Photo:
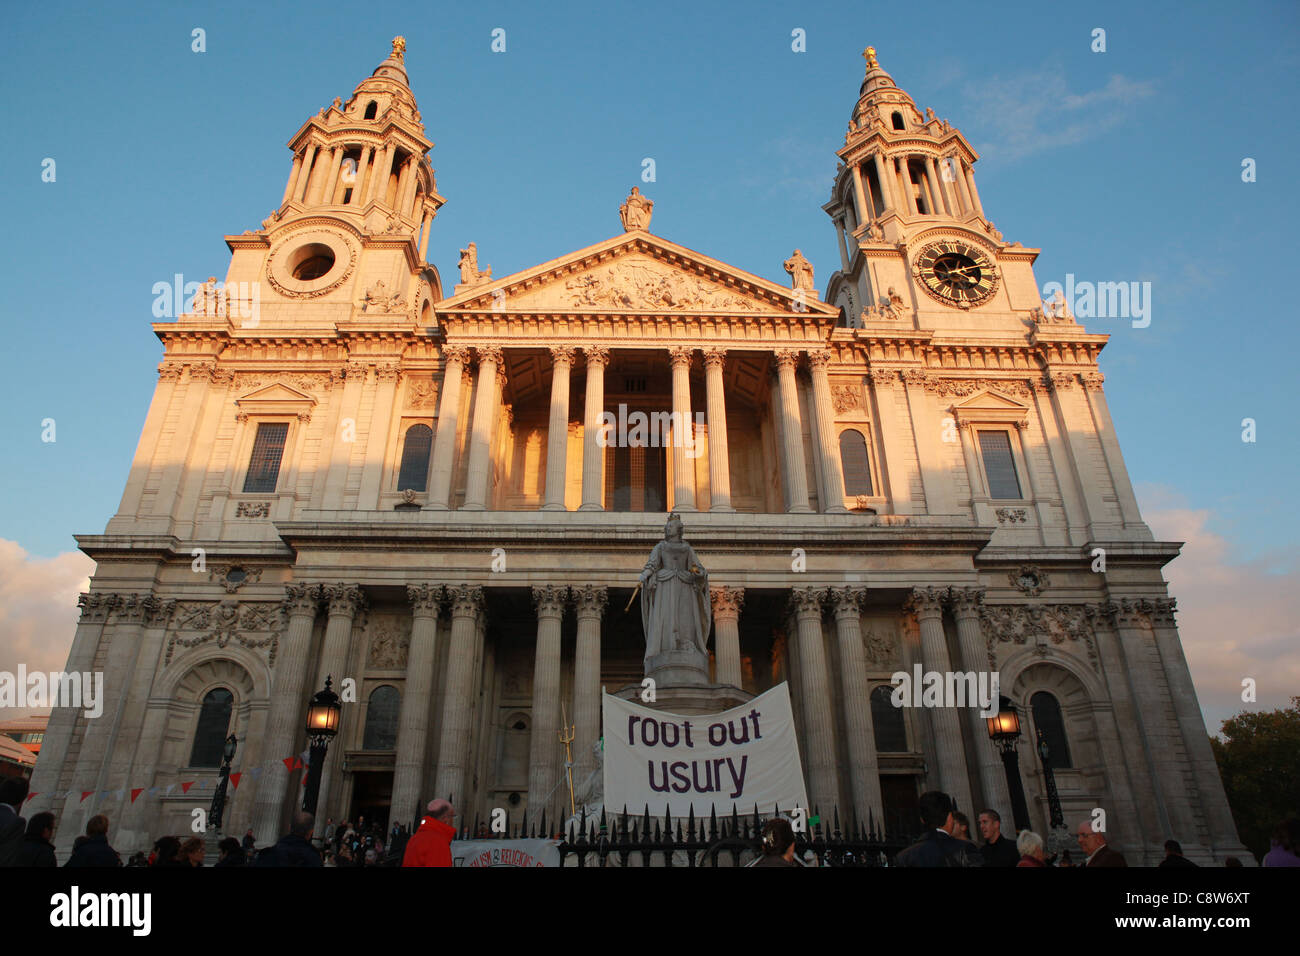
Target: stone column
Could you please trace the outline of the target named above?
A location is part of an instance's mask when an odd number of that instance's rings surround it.
[[[854,194],[856,215],[859,223],[869,223],[873,217],[873,211],[867,201],[859,164],[855,162],[852,168],[852,172],[854,187]]]
[[[716,666],[715,683],[742,688],[742,680],[738,625],[738,619],[744,603],[744,588],[723,586],[711,588],[711,594],[714,628],[714,646]]]
[[[143,630],[135,657],[117,725],[105,750],[105,785],[115,791],[113,798],[99,808],[116,823],[117,846],[125,852],[148,848],[153,843],[146,826],[141,824],[142,801],[130,802],[129,789],[135,780],[147,780],[145,787],[151,786],[163,735],[162,709],[149,710],[150,693],[159,674],[166,631],[177,604],[175,600],[160,600],[151,596],[144,600]],[[120,799],[115,795],[118,790],[124,791]]]
[[[553,372],[547,442],[547,463],[545,483],[545,500],[541,510],[567,510],[565,503],[570,386],[570,375],[574,351],[572,346],[557,346],[551,348]]]
[[[352,187],[352,194],[349,200],[348,206],[359,206],[362,202],[363,191],[372,175],[371,168],[375,153],[374,147],[367,146],[364,150],[360,160]]]
[[[406,670],[405,688],[401,698],[390,818],[390,822],[410,823],[420,815],[425,762],[437,659],[436,648],[438,613],[444,597],[444,589],[437,585],[407,585],[407,593],[412,606],[412,628]]]
[[[834,609],[845,720],[845,732],[847,736],[854,813],[857,826],[865,831],[874,823],[878,832],[883,828],[883,802],[870,705],[870,694],[862,635],[860,602],[864,592],[861,588],[842,587],[831,590],[830,596]]]
[[[538,617],[533,683],[531,740],[529,766],[528,815],[538,820],[544,809],[554,806],[554,797],[557,792],[559,755],[561,634],[563,616],[568,597],[568,588],[547,585],[533,588],[533,597]]]
[[[823,592],[815,588],[798,588],[791,591],[791,603],[796,614],[798,629],[797,651],[799,660],[800,687],[808,761],[806,768],[809,783],[810,815],[821,812],[829,815],[839,802],[839,792],[829,688],[827,684],[827,668],[821,619]]]
[[[978,808],[973,807],[959,719],[955,709],[941,706],[931,709],[931,721],[935,742],[939,788],[955,800],[957,808],[969,814]],[[948,674],[951,670],[947,643],[942,620],[942,603],[945,596],[944,590],[931,587],[913,589],[908,604],[918,617],[924,670]]]
[[[329,160],[330,166],[329,171],[322,197],[324,204],[333,204],[335,192],[338,180],[343,152],[343,147],[337,146],[331,151]]]
[[[282,204],[289,201],[294,194],[298,179],[302,166],[302,160],[303,158],[301,154],[295,154],[290,175],[282,199]]]
[[[799,352],[792,349],[783,349],[775,351],[778,373],[782,430],[782,453],[786,483],[787,513],[810,513],[808,490],[803,449],[802,430],[795,373]]]
[[[953,163],[955,190],[959,197],[961,208],[960,212],[963,216],[971,214],[974,210],[974,206],[971,200],[967,182],[965,176],[964,162],[958,155],[951,157]]]
[[[365,596],[358,585],[339,584],[323,586],[323,594],[328,603],[328,616],[315,684],[307,689],[308,697],[323,688],[327,677],[332,677],[335,693],[345,677],[350,676],[346,672],[355,616],[366,607]],[[322,771],[316,816],[329,817],[326,811],[331,795],[331,789],[343,748],[339,746],[330,746]],[[358,703],[355,707],[364,707],[364,703]]]
[[[489,491],[492,432],[499,411],[500,391],[497,372],[502,362],[501,348],[494,346],[478,347],[478,375],[466,485],[466,494],[463,510],[485,510]]]
[[[908,164],[908,157],[901,156],[896,158],[899,181],[905,195],[906,208],[912,216],[917,216],[919,212],[916,201],[916,196],[912,186],[910,171]]]
[[[583,783],[596,767],[592,748],[600,737],[601,719],[601,622],[607,601],[607,588],[588,586],[572,589],[577,615],[577,638],[575,660],[574,702],[572,722],[575,728],[575,739],[573,744],[574,776],[575,788]]]
[[[674,347],[669,349],[672,372],[672,410],[674,425],[674,433],[672,437],[672,458],[674,483],[673,510],[680,512],[692,512],[697,510],[696,503],[693,459],[687,453],[694,448],[693,422],[689,383],[689,372],[693,349],[685,347]]]
[[[1242,847],[1226,796],[1175,623],[1176,601],[1172,599],[1157,599],[1150,614],[1156,644],[1175,713],[1177,723],[1195,778],[1200,798],[1199,802],[1211,836],[1212,850],[1216,857],[1241,853]]]
[[[832,402],[827,369],[831,354],[826,350],[811,350],[809,356],[814,406],[819,440],[819,460],[826,499],[823,508],[824,513],[847,513],[847,508],[842,504],[845,495],[838,439],[835,431],[834,418],[835,412]]]
[[[445,362],[435,444],[432,461],[432,472],[429,496],[429,507],[435,510],[447,510],[453,474],[453,463],[459,424],[463,370],[469,359],[469,349],[459,346],[444,346],[442,351]]]
[[[706,369],[707,413],[709,436],[709,471],[711,500],[710,511],[719,512],[732,512],[729,466],[729,453],[725,405],[724,368],[726,349],[705,349],[704,360]]]
[[[984,804],[998,809],[1000,813],[1010,813],[1011,803],[1004,765],[993,741],[989,738],[985,715],[968,701],[966,710],[968,727],[978,767]],[[971,673],[987,672],[990,668],[988,647],[982,630],[979,611],[986,590],[982,588],[955,588],[950,588],[950,602],[956,622],[963,669]],[[996,710],[1000,704],[996,698],[991,705]],[[1009,686],[1000,692],[1009,692]]]
[[[407,216],[410,198],[408,194],[413,187],[413,178],[414,164],[409,158],[402,166],[399,173],[398,184],[395,200],[395,210],[399,215]]]
[[[282,834],[281,829],[289,772],[281,758],[298,753],[297,742],[303,732],[302,718],[306,704],[305,691],[315,618],[322,591],[319,585],[291,585],[285,587],[284,611],[288,618],[287,632],[280,647],[274,672],[266,733],[261,752],[266,759],[267,769],[257,786],[255,834],[258,845],[274,844]]]
[[[34,813],[50,810],[57,813],[54,792],[60,788],[60,774],[69,776],[74,768],[66,759],[78,719],[83,717],[84,706],[55,706],[49,718],[41,749],[49,756],[44,760],[38,759],[31,776],[30,790],[37,794],[19,811],[29,819]],[[112,593],[83,593],[77,598],[81,613],[65,668],[67,672],[88,675],[93,674],[93,662],[109,615],[119,597]],[[81,833],[73,833],[69,841]]]
[[[474,663],[479,645],[478,618],[484,607],[482,587],[463,585],[446,589],[451,606],[452,621],[441,725],[439,757],[433,796],[464,804],[468,787],[466,772],[472,708],[472,691],[474,684]]]
[[[427,248],[431,232],[431,227],[434,216],[431,209],[426,208],[423,213],[422,221],[420,230],[419,255],[420,262],[427,262]]]
[[[901,211],[894,194],[894,190],[891,188],[890,177],[886,169],[886,159],[878,153],[873,156],[880,187],[884,209],[882,214],[894,211]]]
[[[383,469],[387,452],[389,433],[402,374],[399,363],[394,362],[377,366],[375,397],[366,443],[365,456],[358,498],[358,508],[364,510],[378,510]]]
[[[603,510],[603,475],[604,453],[601,418],[604,408],[604,373],[609,357],[608,349],[601,347],[587,347],[585,351],[587,372],[585,398],[582,491],[582,501],[579,510]]]
[[[1098,439],[1107,468],[1110,473],[1122,519],[1126,526],[1141,526],[1143,523],[1129,475],[1125,466],[1103,388],[1104,377],[1098,372],[1086,372],[1081,375],[1087,403],[1092,415]],[[1026,451],[1026,460],[1030,457]]]
[[[386,198],[386,192],[393,156],[393,145],[387,144],[379,148],[372,171],[371,182],[367,188],[367,194],[366,201],[378,201],[383,202]]]
[[[933,156],[926,155],[926,161],[928,178],[932,200],[935,206],[933,213],[940,215],[951,212],[946,207],[946,197],[943,192]]]
[[[70,794],[63,817],[58,822],[58,848],[69,847],[77,835],[82,834],[87,820],[103,808],[99,791],[107,789],[107,774],[115,737],[127,699],[132,675],[134,671],[145,617],[151,607],[152,597],[147,594],[124,594],[113,606],[114,623],[106,636],[108,647],[103,673],[102,712],[98,718],[87,720],[72,785],[77,790],[92,790],[96,792],[84,801],[77,800]]]
[[[302,156],[302,164],[294,192],[294,200],[299,201],[305,201],[306,191],[312,175],[314,161],[317,150],[317,146],[313,144],[306,147]]]
[[[980,217],[984,217],[984,211],[981,204],[973,174],[972,168],[967,164],[962,162],[962,168],[968,189],[968,193],[974,210]]]

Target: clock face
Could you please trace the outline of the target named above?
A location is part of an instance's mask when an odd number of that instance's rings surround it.
[[[965,309],[982,303],[991,297],[996,289],[998,280],[996,268],[990,257],[982,249],[960,241],[947,240],[934,243],[924,248],[918,256],[913,270],[925,290],[935,299],[947,305],[954,305]]]

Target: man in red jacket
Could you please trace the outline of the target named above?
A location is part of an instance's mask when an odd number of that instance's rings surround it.
[[[454,810],[450,802],[442,799],[435,799],[428,804],[427,811],[416,831],[408,841],[403,858],[402,866],[407,867],[419,866],[450,867],[452,863],[450,844],[456,835],[452,825]]]

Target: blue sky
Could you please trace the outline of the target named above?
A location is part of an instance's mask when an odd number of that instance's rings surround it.
[[[655,233],[784,284],[781,262],[798,246],[815,264],[820,289],[839,262],[832,227],[819,206],[826,200],[869,43],[903,89],[961,129],[983,157],[975,167],[985,210],[1009,239],[1042,248],[1037,280],[1151,281],[1151,327],[1134,330],[1126,320],[1089,320],[1089,330],[1113,334],[1100,360],[1126,462],[1156,534],[1202,539],[1210,576],[1242,599],[1246,581],[1276,610],[1297,591],[1297,473],[1294,397],[1295,306],[1300,5],[1282,4],[709,4],[362,4],[321,1],[306,4],[72,5],[55,2],[10,7],[0,42],[1,109],[11,136],[0,157],[9,217],[0,233],[2,372],[0,535],[36,562],[73,549],[72,533],[101,531],[117,506],[156,379],[161,347],[149,329],[154,282],[226,274],[224,235],[255,227],[280,200],[291,160],[284,143],[309,115],[350,90],[384,58],[393,34],[407,36],[407,66],[430,138],[444,208],[433,225],[429,256],[451,287],[459,249],[472,239],[498,276],[531,266],[618,233],[617,206],[634,183],[655,200]],[[657,182],[640,182],[642,158],[655,159]],[[1256,419],[1257,442],[1242,443],[1241,420]],[[207,53],[191,52],[193,28],[206,30]],[[1241,182],[1243,158],[1257,161],[1257,182]],[[506,30],[506,53],[491,52],[491,30]],[[44,418],[56,419],[57,442],[40,441]],[[806,30],[807,53],[791,52],[794,29]],[[41,182],[44,158],[57,162],[57,181]],[[1091,52],[1096,27],[1106,30],[1106,53]]]

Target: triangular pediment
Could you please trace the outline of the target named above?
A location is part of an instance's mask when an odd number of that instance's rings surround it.
[[[797,295],[795,291],[640,230],[625,234],[524,271],[483,282],[438,303],[438,313],[480,311],[569,314],[578,313],[662,313],[749,314],[753,315],[796,314],[834,319],[839,311],[819,300],[814,289]]]
[[[279,383],[274,383],[258,388],[237,400],[237,404],[276,402],[274,403],[293,402],[300,402],[315,404],[315,398],[286,385]]]
[[[1027,406],[1021,402],[995,391],[984,389],[954,405],[954,409],[958,409],[970,411],[978,410],[1018,411],[1022,412],[1027,410]]]

